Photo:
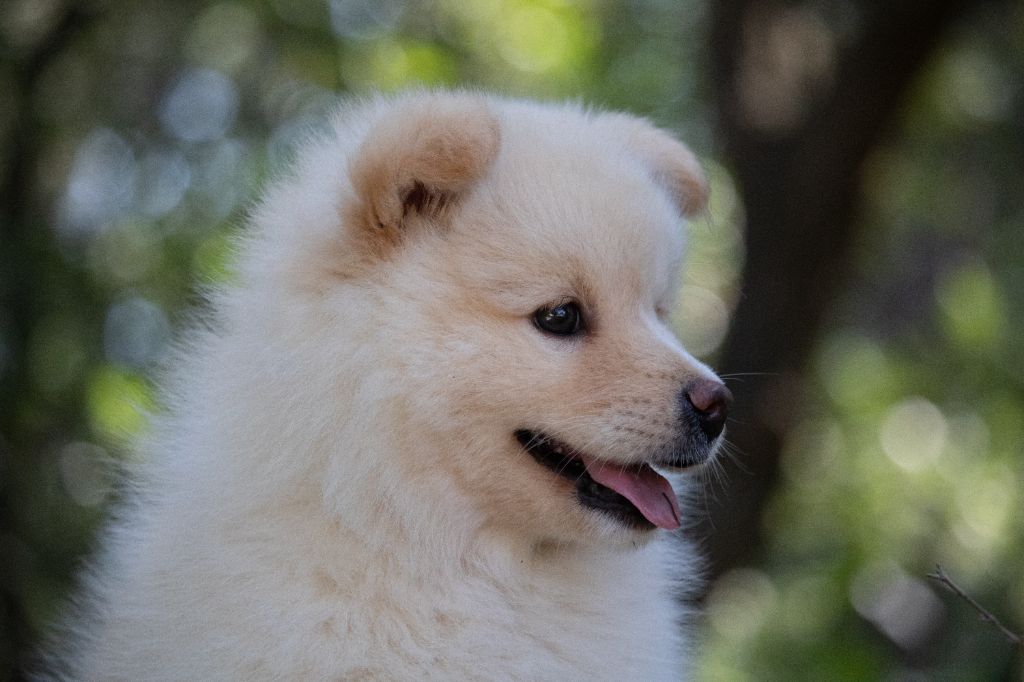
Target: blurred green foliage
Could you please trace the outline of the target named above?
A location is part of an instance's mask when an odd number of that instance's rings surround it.
[[[713,145],[707,90],[707,3],[694,0],[502,0],[414,2],[355,0],[78,2],[11,0],[0,7],[0,180],[4,182],[0,330],[0,370],[5,384],[0,452],[0,587],[3,591],[0,679],[9,676],[70,591],[73,573],[116,492],[117,465],[159,401],[152,388],[172,338],[201,300],[201,286],[231,277],[230,239],[262,181],[285,166],[292,144],[319,124],[340,95],[416,85],[477,87],[524,96],[571,98],[643,114],[682,134],[706,161],[714,190],[710,216],[691,225],[691,252],[676,325],[689,348],[713,360],[742,287],[743,219],[727,163]],[[707,602],[707,641],[699,666],[701,679],[1010,679],[1024,674],[1019,653],[922,577],[938,561],[1012,626],[1024,627],[1024,344],[1024,83],[1024,6],[1017,2],[974,12],[949,36],[913,92],[897,130],[864,168],[863,228],[846,295],[834,311],[805,378],[813,397],[787,431],[783,476],[764,521],[769,542],[765,565],[732,570],[712,586]]]

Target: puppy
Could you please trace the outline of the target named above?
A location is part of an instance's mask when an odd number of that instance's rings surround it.
[[[80,607],[55,650],[56,677],[87,680],[584,679],[679,680],[687,671],[686,613],[679,597],[698,579],[691,547],[670,537],[686,513],[663,471],[693,468],[713,456],[721,438],[730,394],[708,368],[687,354],[668,328],[684,244],[682,218],[702,209],[708,192],[699,166],[684,145],[636,117],[463,93],[416,92],[354,105],[337,115],[330,132],[304,146],[291,174],[267,190],[240,249],[238,281],[213,297],[214,322],[186,342],[165,391],[167,407],[142,445],[133,491],[106,533],[103,552],[87,576]]]

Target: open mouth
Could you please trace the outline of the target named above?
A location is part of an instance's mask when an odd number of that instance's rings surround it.
[[[540,432],[521,429],[513,434],[522,446],[537,462],[574,484],[577,499],[581,505],[603,512],[625,525],[639,529],[652,529],[656,527],[675,529],[681,525],[677,498],[668,481],[647,464],[623,466],[596,459]]]

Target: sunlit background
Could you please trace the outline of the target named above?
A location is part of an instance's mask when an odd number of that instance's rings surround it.
[[[201,301],[201,286],[231,278],[230,241],[262,183],[287,165],[291,148],[345,95],[417,85],[478,87],[526,97],[570,98],[645,115],[687,140],[705,162],[712,183],[712,208],[690,226],[690,254],[676,320],[689,349],[714,364],[727,341],[731,315],[746,292],[764,283],[742,280],[747,226],[731,160],[715,139],[709,2],[656,0],[272,0],[227,2],[6,0],[0,6],[0,370],[3,384],[0,423],[0,679],[16,679],[18,667],[68,594],[72,575],[116,491],[118,462],[131,455],[125,442],[145,428],[145,411],[159,408],[153,382],[171,340]],[[707,597],[698,677],[709,680],[1024,680],[1021,651],[924,576],[937,562],[1017,633],[1024,625],[1024,3],[992,2],[966,12],[946,30],[914,79],[893,122],[860,169],[863,194],[841,288],[798,378],[803,397],[782,424],[780,469],[759,522],[764,545],[750,563],[717,567]],[[758,131],[787,130],[808,114],[807,98],[842,74],[842,44],[857,25],[857,2],[825,1],[780,5],[755,34],[764,61],[752,62],[740,83],[742,115]],[[744,401],[744,375],[763,368],[745,365],[729,380],[738,401]],[[729,500],[731,481],[709,482],[708,498]],[[760,453],[749,446],[734,456],[741,462]]]

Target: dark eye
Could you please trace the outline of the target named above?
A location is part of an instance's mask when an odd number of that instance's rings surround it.
[[[544,331],[555,335],[564,336],[572,335],[578,332],[582,326],[582,315],[578,305],[572,301],[552,307],[539,309],[534,315],[534,320],[537,326]]]

